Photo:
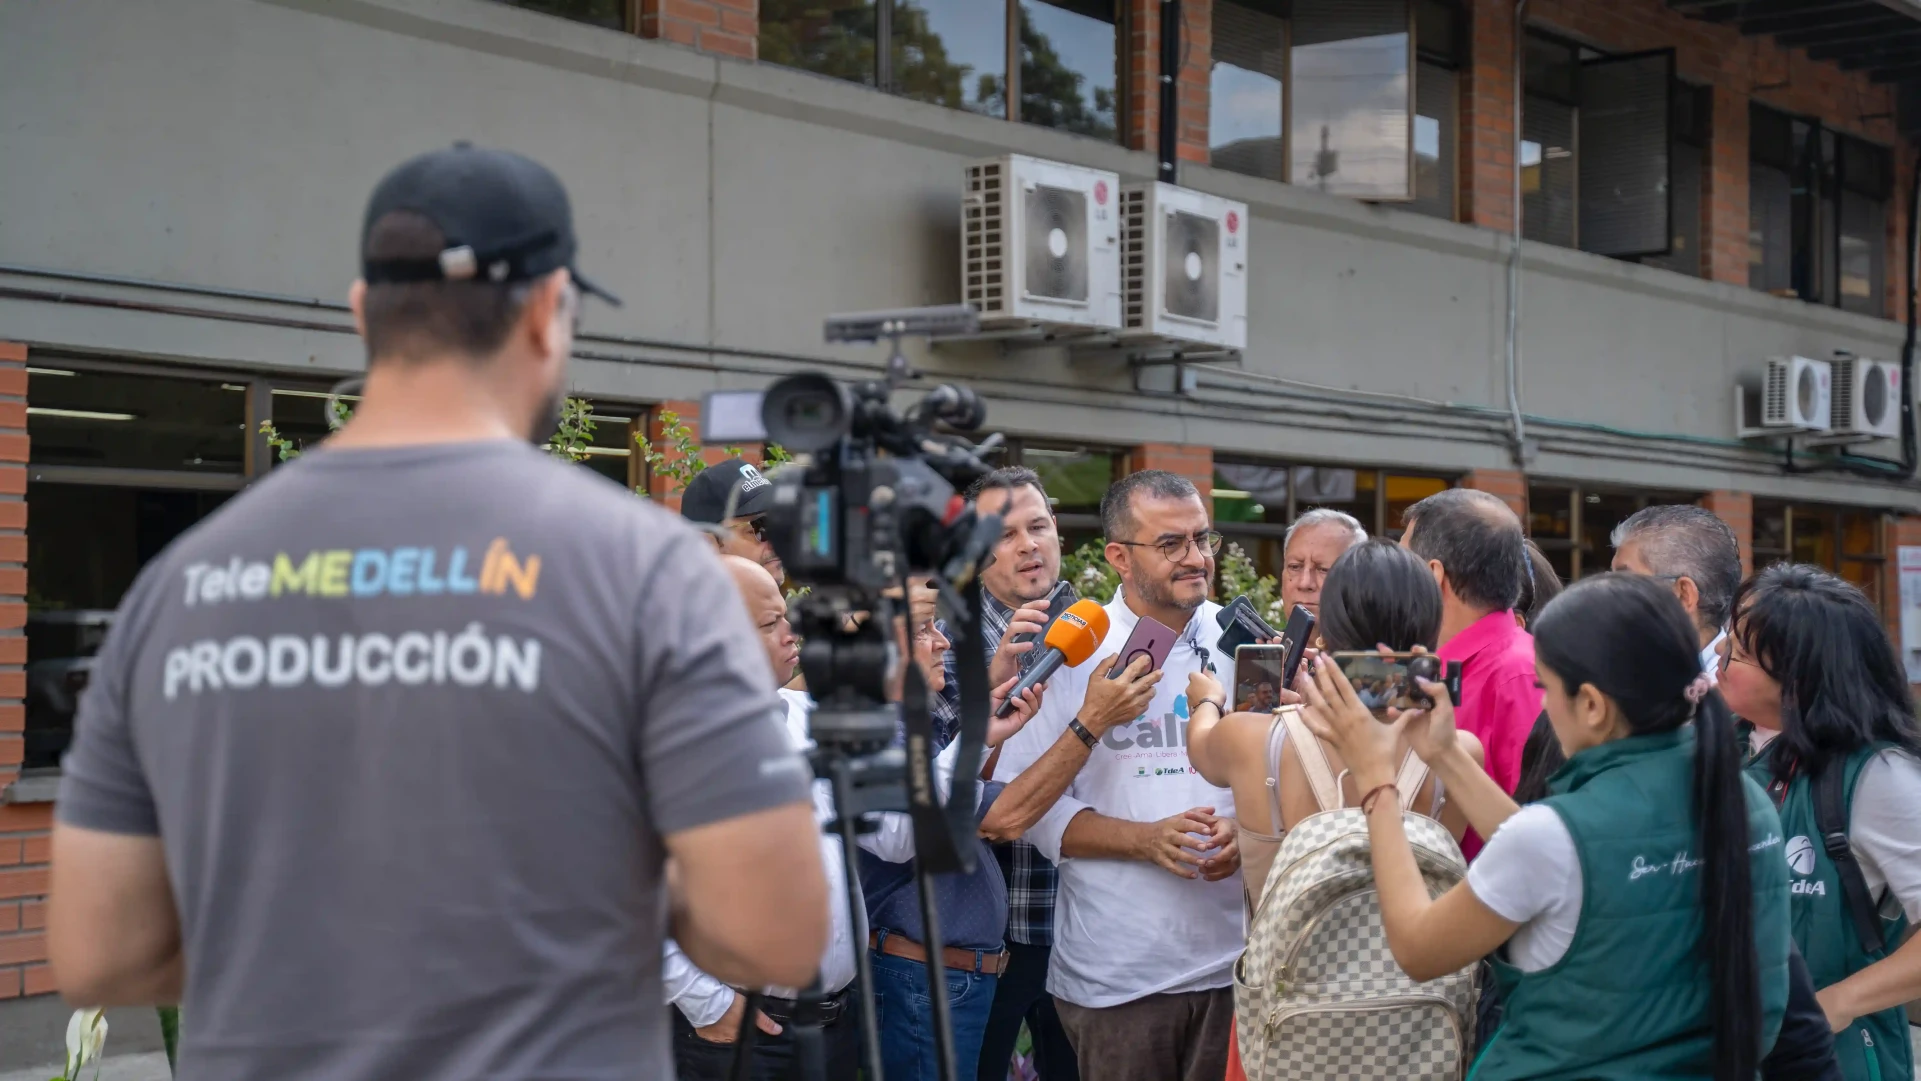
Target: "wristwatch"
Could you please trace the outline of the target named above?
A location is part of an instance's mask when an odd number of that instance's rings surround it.
[[[1089,730],[1077,717],[1069,721],[1068,729],[1076,735],[1090,750],[1094,748],[1098,742],[1098,737]]]

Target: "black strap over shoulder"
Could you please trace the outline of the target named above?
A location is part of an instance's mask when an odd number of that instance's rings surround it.
[[[1859,864],[1852,853],[1848,831],[1848,811],[1845,798],[1846,770],[1845,760],[1831,760],[1811,781],[1815,819],[1825,851],[1836,870],[1844,900],[1862,948],[1870,954],[1879,953],[1884,947],[1881,921]]]

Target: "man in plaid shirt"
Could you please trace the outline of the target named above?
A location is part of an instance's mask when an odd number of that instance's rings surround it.
[[[1051,507],[1038,474],[1021,466],[1000,469],[977,482],[968,493],[982,513],[1002,513],[1005,523],[990,564],[983,570],[982,636],[990,666],[990,685],[995,686],[1023,670],[1034,657],[1051,608],[1056,613],[1077,598],[1071,584],[1060,580],[1061,542]],[[1057,876],[1056,867],[1023,839],[993,846],[1005,874],[1010,910],[1008,929],[1009,968],[1000,977],[979,1060],[979,1081],[1004,1081],[1023,1020],[1033,1037],[1034,1063],[1041,1081],[1077,1081],[1076,1059],[1045,986],[1051,949]],[[950,650],[946,659],[948,682],[932,708],[937,744],[951,739],[958,722],[959,698],[955,654]],[[1017,635],[1030,635],[1035,641],[1011,642]]]

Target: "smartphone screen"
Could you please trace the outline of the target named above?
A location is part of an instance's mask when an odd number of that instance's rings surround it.
[[[1379,716],[1389,709],[1414,709],[1423,705],[1418,689],[1410,680],[1407,663],[1413,654],[1397,654],[1385,655],[1378,652],[1337,652],[1330,655],[1353,687],[1362,704]]]
[[[1280,706],[1279,691],[1283,686],[1288,650],[1286,646],[1268,645],[1243,645],[1236,649],[1231,712],[1272,712]]]
[[[1141,616],[1109,673],[1109,678],[1117,678],[1136,658],[1145,655],[1149,660],[1149,670],[1158,670],[1162,668],[1178,636],[1178,632],[1147,616]]]

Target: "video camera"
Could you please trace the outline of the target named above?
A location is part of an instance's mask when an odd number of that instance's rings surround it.
[[[973,871],[977,856],[974,784],[984,759],[989,691],[980,625],[979,569],[1001,533],[998,515],[979,516],[959,492],[991,468],[982,459],[998,438],[976,445],[957,433],[978,429],[986,415],[976,393],[947,383],[934,387],[909,410],[894,410],[892,396],[912,377],[899,346],[905,336],[962,333],[978,327],[973,309],[959,306],[832,317],[827,321],[827,341],[892,341],[887,378],[848,385],[812,371],[783,377],[763,392],[715,392],[704,402],[702,430],[707,441],[765,441],[781,445],[794,459],[768,473],[775,495],[764,520],[768,538],[793,582],[808,588],[794,600],[791,617],[802,640],[800,666],[816,706],[808,719],[816,773],[833,786],[852,904],[862,904],[855,839],[870,812],[904,811],[912,817],[920,900],[929,957],[942,956],[931,874]],[[896,617],[909,614],[910,579],[929,578],[939,592],[955,657],[961,705],[954,792],[943,804],[933,785],[933,733],[927,684],[911,655],[911,637],[896,637]],[[867,1073],[881,1078],[870,969],[863,943],[856,943]],[[935,994],[932,1003],[942,1079],[955,1078],[949,1003]],[[744,1022],[738,1056],[750,1054],[753,1026]]]

